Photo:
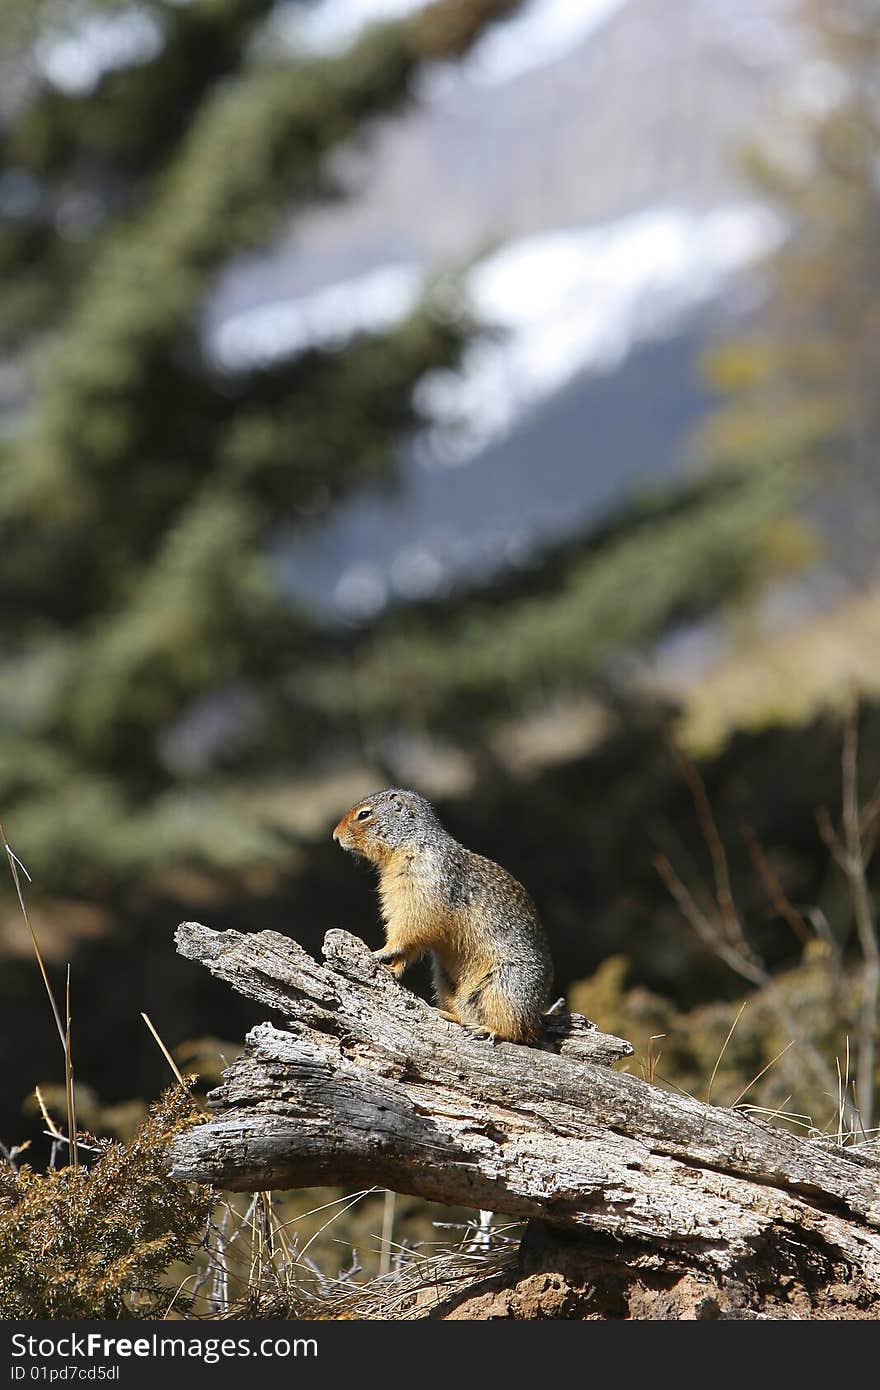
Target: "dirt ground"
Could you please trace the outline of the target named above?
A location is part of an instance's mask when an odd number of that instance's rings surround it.
[[[517,1268],[508,1276],[459,1292],[454,1300],[435,1310],[432,1316],[452,1320],[536,1319],[789,1320],[880,1319],[880,1304],[857,1285],[838,1282],[817,1283],[809,1286],[792,1275],[762,1288],[759,1270],[750,1271],[742,1281],[713,1282],[701,1273],[659,1269],[634,1250],[601,1248],[578,1237],[565,1237],[533,1221],[524,1238]]]

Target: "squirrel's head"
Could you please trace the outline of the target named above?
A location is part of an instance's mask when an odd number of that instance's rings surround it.
[[[360,801],[343,816],[333,831],[333,837],[342,848],[361,855],[375,863],[381,864],[403,847],[418,848],[442,830],[431,803],[413,790],[391,788],[376,793]]]

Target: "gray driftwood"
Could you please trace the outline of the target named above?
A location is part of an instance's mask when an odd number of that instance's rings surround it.
[[[611,1068],[633,1049],[577,1016],[561,1015],[549,1022],[547,1050],[481,1040],[445,1020],[376,962],[362,941],[340,930],[327,933],[321,965],[290,939],[272,932],[244,935],[184,922],[177,931],[177,950],[238,990],[284,1015],[251,1030],[244,1051],[209,1098],[217,1117],[184,1134],[173,1146],[173,1174],[237,1191],[345,1183],[376,1186],[584,1231],[638,1255],[644,1266],[697,1269],[716,1279],[795,1278],[853,1284],[871,1299],[880,1297],[880,1167],[872,1158],[824,1140],[806,1140],[736,1111],[706,1105]]]

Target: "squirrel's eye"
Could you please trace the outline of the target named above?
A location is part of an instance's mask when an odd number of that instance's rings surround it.
[[[371,816],[372,812],[372,808],[366,807],[358,811],[356,819],[361,822]]]

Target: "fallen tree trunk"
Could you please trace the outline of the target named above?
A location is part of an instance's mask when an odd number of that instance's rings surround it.
[[[713,1107],[612,1069],[611,1063],[632,1053],[630,1045],[569,1014],[548,1019],[545,1050],[478,1039],[445,1019],[377,964],[363,942],[339,930],[327,934],[322,965],[290,939],[271,932],[243,935],[184,922],[177,931],[177,950],[241,992],[283,1013],[284,1026],[262,1023],[248,1034],[246,1048],[209,1099],[219,1115],[178,1138],[173,1147],[173,1174],[238,1191],[345,1183],[390,1188],[436,1201],[492,1210],[580,1233],[598,1260],[627,1266],[634,1279],[695,1275],[717,1291],[751,1309],[791,1288],[790,1305],[809,1315],[814,1298],[865,1311],[880,1306],[880,1165],[872,1158],[824,1139],[806,1140],[734,1110]]]

